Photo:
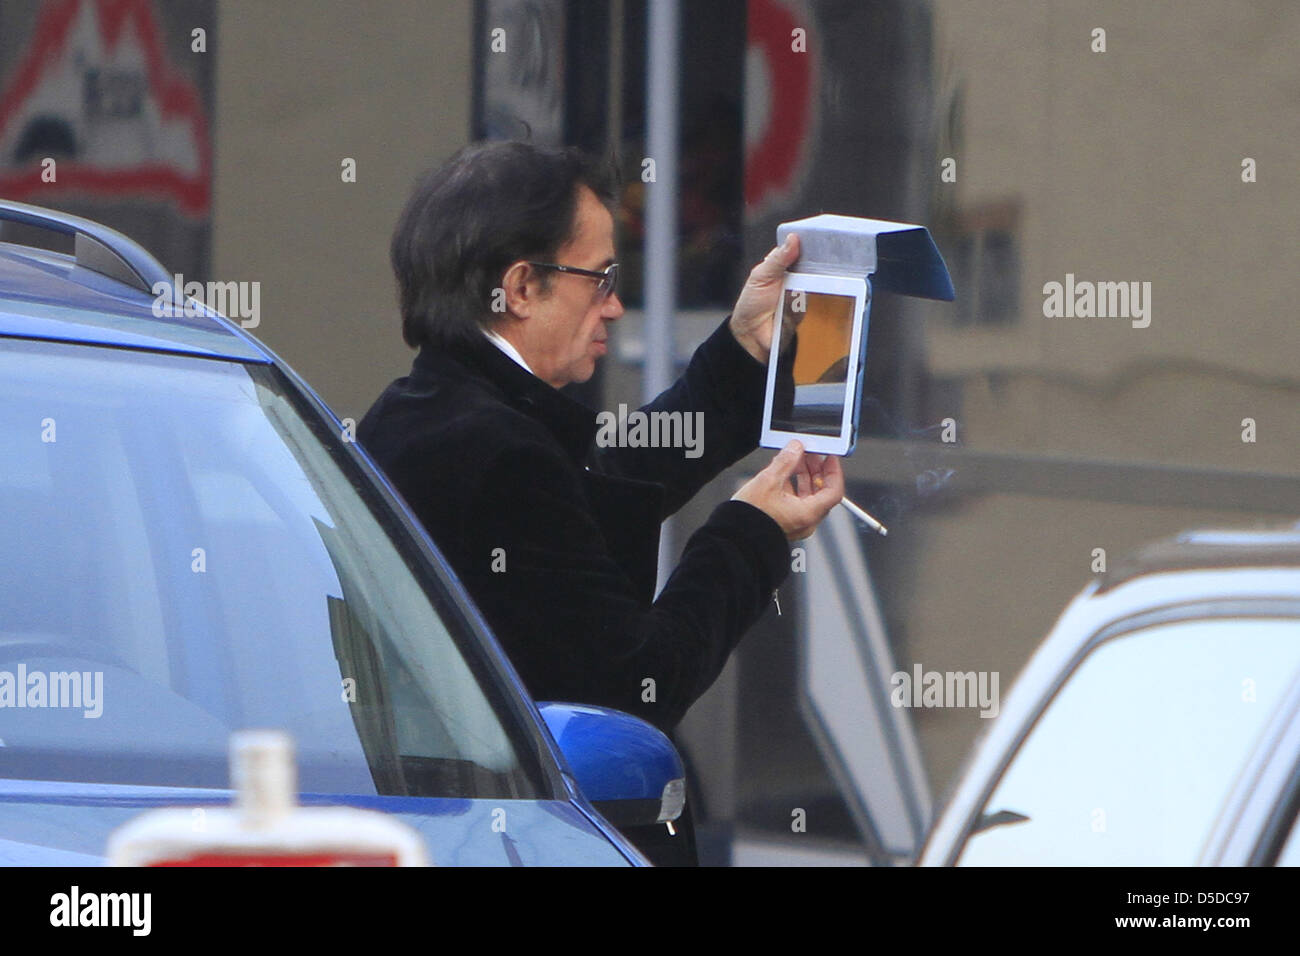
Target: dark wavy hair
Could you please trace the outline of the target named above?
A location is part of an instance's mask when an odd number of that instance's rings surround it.
[[[471,144],[419,179],[397,222],[390,245],[390,257],[397,282],[404,340],[412,347],[444,344],[481,334],[494,317],[490,301],[507,267],[517,259],[552,261],[558,249],[573,237],[580,185],[586,185],[611,210],[617,200],[617,176],[614,160],[599,161],[575,147],[554,147],[511,141]]]

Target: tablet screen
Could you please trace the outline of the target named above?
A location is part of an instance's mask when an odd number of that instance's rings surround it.
[[[842,434],[845,404],[849,399],[849,370],[852,347],[856,299],[852,296],[797,289],[785,289],[783,305],[783,322],[802,314],[798,327],[797,348],[793,370],[794,394],[777,397],[773,402],[769,429],[773,431],[836,437]]]

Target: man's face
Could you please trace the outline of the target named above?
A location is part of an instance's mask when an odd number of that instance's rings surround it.
[[[526,348],[520,350],[536,375],[557,388],[573,382],[586,382],[594,373],[597,359],[608,352],[608,324],[621,316],[625,310],[615,293],[603,299],[597,295],[598,280],[585,276],[545,269],[550,283],[549,291],[540,295],[536,314],[527,323]],[[574,237],[558,250],[554,263],[599,272],[614,262],[613,221],[611,214],[588,187],[580,185]]]

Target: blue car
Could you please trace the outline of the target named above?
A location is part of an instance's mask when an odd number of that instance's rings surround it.
[[[110,832],[150,808],[228,804],[228,740],[236,729],[273,727],[295,740],[302,803],[348,805],[389,812],[421,833],[434,865],[643,865],[647,862],[613,826],[672,821],[682,808],[682,766],[663,734],[632,717],[598,708],[532,702],[475,608],[431,540],[340,421],[287,366],[243,329],[212,310],[175,296],[167,270],[131,240],[88,220],[17,203],[0,202],[0,224],[18,223],[64,237],[71,254],[0,240],[0,864],[101,865]]]

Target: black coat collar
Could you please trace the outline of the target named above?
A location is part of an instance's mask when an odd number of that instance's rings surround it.
[[[573,461],[580,466],[586,458],[598,428],[595,412],[529,372],[507,355],[483,334],[475,338],[435,346],[424,344],[413,362],[410,383],[418,387],[467,376],[483,383],[503,401],[536,420],[552,433]]]

